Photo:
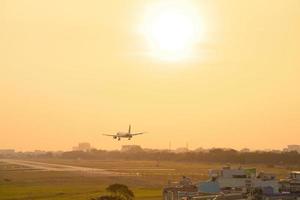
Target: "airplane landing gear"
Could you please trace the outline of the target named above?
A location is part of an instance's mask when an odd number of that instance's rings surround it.
[[[118,141],[120,141],[120,138],[118,138]]]

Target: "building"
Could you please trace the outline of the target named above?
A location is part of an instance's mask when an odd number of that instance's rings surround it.
[[[136,145],[123,145],[121,149],[121,152],[140,152],[144,150],[140,147],[142,146]]]
[[[180,147],[178,148],[173,152],[178,153],[185,153],[189,152],[189,149],[186,147]]]
[[[224,167],[223,169],[219,170],[220,169],[210,170],[210,171],[209,175],[211,179],[211,181],[202,183],[199,184],[200,190],[209,184],[215,183],[221,191],[223,187],[224,188],[233,188],[242,190],[246,191],[251,189],[252,188],[263,188],[268,187],[272,188],[272,189],[274,193],[278,193],[279,191],[279,185],[274,174],[266,173],[262,172],[257,174],[256,169],[254,168],[241,168],[233,169],[229,167]]]
[[[296,151],[296,152],[300,153],[300,145],[288,145],[287,148],[284,149],[284,151],[288,151],[288,152],[292,151]]]
[[[204,182],[199,184],[199,189],[208,187],[205,185],[215,183],[218,187],[220,191],[223,188],[237,188],[244,189],[248,187],[251,187],[251,181],[256,175],[256,169],[252,168],[248,169],[239,168],[233,169],[229,166],[227,166],[220,169],[213,169],[209,171],[210,182]]]
[[[180,200],[186,198],[190,198],[197,195],[198,193],[198,191],[196,185],[194,185],[190,179],[184,176],[183,176],[181,180],[178,182],[173,183],[169,182],[168,186],[166,186],[163,190],[163,199],[166,200]]]
[[[73,151],[78,151],[89,152],[92,148],[90,144],[90,143],[85,142],[83,143],[79,143],[78,146],[73,147]]]
[[[245,153],[251,152],[250,151],[250,149],[248,148],[244,148],[240,150],[240,152]]]
[[[239,168],[233,169],[228,166],[221,169],[214,169],[209,171],[209,180],[203,182],[203,181],[193,184],[189,178],[183,177],[182,180],[173,185],[169,182],[167,186],[163,190],[163,199],[166,200],[235,200],[259,200],[257,199],[266,200],[299,200],[300,196],[300,181],[300,172],[295,171],[291,173],[288,179],[282,181],[283,187],[279,183],[274,174],[267,173],[263,172],[257,173],[255,168],[251,168],[247,169],[243,168]]]
[[[210,151],[207,149],[205,149],[201,147],[197,148],[193,151],[196,152],[200,152],[205,153]]]
[[[0,149],[0,155],[12,155],[16,152],[15,151],[14,149]]]
[[[179,182],[171,183],[169,182],[168,186],[166,186],[163,190],[163,199],[166,200],[219,200],[245,200],[244,196],[241,192],[227,193],[220,193],[219,191],[205,192],[199,191],[199,188],[197,188],[197,185],[193,184],[191,180],[188,178],[184,176]]]
[[[300,195],[300,171],[292,171],[286,179],[279,180],[281,185],[282,191],[287,192],[295,193],[299,193],[299,197]]]

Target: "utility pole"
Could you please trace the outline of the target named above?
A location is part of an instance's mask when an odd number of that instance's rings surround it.
[[[186,149],[189,150],[189,145],[187,141],[186,144]]]

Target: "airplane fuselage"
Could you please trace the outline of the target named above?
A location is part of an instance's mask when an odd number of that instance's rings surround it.
[[[117,132],[115,137],[113,138],[115,139],[126,138],[131,139],[132,137],[132,135],[130,133],[126,132]]]
[[[132,135],[130,133],[122,132],[117,132],[116,135],[120,137],[129,137]]]

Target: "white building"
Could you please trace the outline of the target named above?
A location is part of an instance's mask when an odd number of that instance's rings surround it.
[[[223,169],[217,170],[211,170],[209,171],[209,175],[213,181],[217,182],[220,188],[225,188],[229,187],[234,188],[244,188],[249,181],[252,176],[256,176],[254,175],[248,174],[246,170],[241,168],[233,169],[232,169],[229,167],[224,167]]]
[[[222,189],[223,188],[235,188],[235,189],[239,188],[243,190],[246,190],[251,188],[255,188],[272,187],[274,193],[279,193],[279,185],[276,179],[275,175],[271,174],[264,173],[260,173],[256,175],[256,168],[245,169],[241,168],[233,169],[229,167],[224,167],[223,169],[219,169],[211,170],[209,172],[210,181],[206,182],[199,182],[199,190],[202,192],[207,192],[204,190],[216,190],[216,188]]]
[[[291,192],[300,193],[300,171],[292,171],[289,176],[285,179],[283,179],[280,181],[281,187],[282,185],[282,190],[286,192]]]

